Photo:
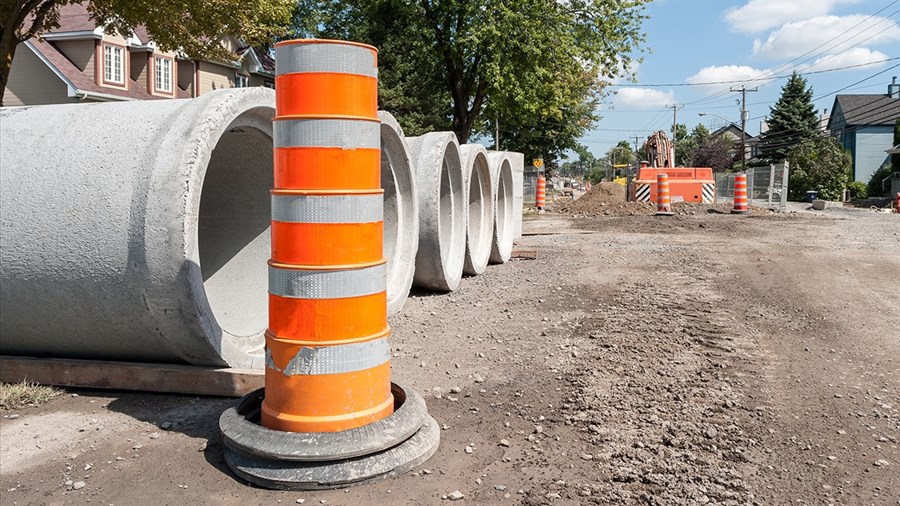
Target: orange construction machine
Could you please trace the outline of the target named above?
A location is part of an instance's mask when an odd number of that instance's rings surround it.
[[[656,185],[658,172],[668,174],[671,202],[682,202],[715,203],[715,182],[711,168],[695,168],[673,167],[674,153],[674,146],[663,131],[657,131],[648,138],[645,144],[645,149],[648,161],[643,161],[629,187],[629,199],[633,201],[657,202],[657,194]]]

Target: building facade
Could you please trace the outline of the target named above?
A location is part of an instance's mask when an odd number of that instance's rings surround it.
[[[146,100],[196,97],[216,89],[250,86],[274,86],[274,60],[264,52],[242,44],[239,38],[225,37],[220,43],[234,55],[233,61],[192,60],[175,52],[162,52],[141,26],[127,36],[106,32],[93,21],[82,4],[60,6],[60,27],[48,33],[21,43],[17,48],[3,97],[4,106],[13,106],[124,100]]]
[[[853,180],[868,183],[872,176],[884,163],[889,162],[889,155],[885,152],[893,146],[893,130],[895,121],[900,117],[900,85],[894,77],[885,94],[853,95],[836,95],[828,125],[828,130],[851,154],[853,169]]]

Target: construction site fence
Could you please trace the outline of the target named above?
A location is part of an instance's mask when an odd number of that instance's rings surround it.
[[[765,167],[750,168],[746,170],[748,198],[750,206],[763,207],[780,212],[784,212],[787,206],[788,190],[789,166],[786,162],[782,164],[775,164]],[[716,202],[733,202],[734,196],[734,173],[715,172],[716,192]]]

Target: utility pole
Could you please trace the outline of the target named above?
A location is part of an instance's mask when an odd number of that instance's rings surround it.
[[[672,137],[672,141],[671,152],[669,155],[671,167],[676,167],[675,154],[675,147],[677,140],[677,109],[685,107],[683,106],[679,107],[676,103],[670,106],[665,106],[668,108],[672,108],[673,112]]]
[[[746,92],[757,92],[758,88],[747,89],[745,85],[741,85],[740,89],[731,88],[730,92],[739,92],[742,94],[741,123],[741,165],[742,171],[746,171],[746,122],[749,116],[746,107]]]

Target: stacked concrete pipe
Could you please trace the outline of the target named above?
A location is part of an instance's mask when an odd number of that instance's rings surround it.
[[[419,200],[413,167],[408,146],[401,127],[397,121],[390,113],[379,111],[378,115],[382,122],[381,129],[381,181],[384,192],[384,251],[387,262],[387,294],[388,314],[393,315],[399,313],[408,297],[413,282],[419,234]]]
[[[460,283],[464,264],[466,224],[466,209],[459,145],[455,134],[451,132],[436,132],[417,137],[407,138],[415,170],[419,197],[419,244],[416,260],[414,284],[420,287],[444,292],[456,290]]]
[[[269,191],[272,186],[272,124],[274,93],[264,87],[212,92],[197,99],[61,105],[2,109],[0,113],[0,230],[4,239],[0,251],[0,305],[2,309],[0,352],[7,354],[263,368],[263,332],[266,327],[267,259],[269,255]]]
[[[521,208],[515,209],[515,197],[512,164],[509,151],[488,152],[488,160],[490,164],[494,191],[495,211],[495,218],[491,244],[490,262],[496,264],[506,263],[511,257],[515,236],[515,213],[521,214]]]
[[[467,206],[466,241],[464,264],[464,274],[475,275],[483,273],[488,263],[491,251],[491,242],[495,214],[493,185],[486,150],[481,144],[468,144],[460,146],[461,159],[464,178],[465,202]]]

